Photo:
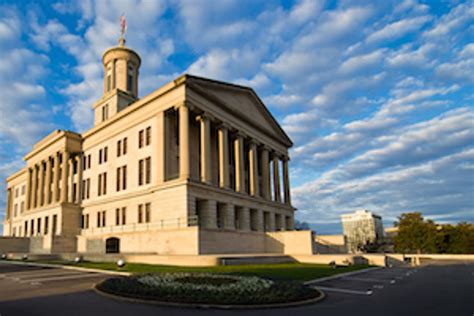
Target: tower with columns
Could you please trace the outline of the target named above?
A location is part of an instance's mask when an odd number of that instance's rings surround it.
[[[289,171],[289,150],[292,142],[257,95],[251,88],[189,75],[182,75],[142,98],[138,97],[138,80],[141,57],[121,40],[120,44],[107,50],[103,55],[104,77],[103,95],[92,107],[94,114],[94,126],[82,134],[66,131],[55,131],[37,143],[25,157],[26,167],[7,179],[8,200],[4,234],[42,241],[29,244],[31,252],[44,253],[70,252],[102,254],[112,250],[127,253],[186,254],[288,252],[285,242],[294,230],[294,209],[291,205]]]

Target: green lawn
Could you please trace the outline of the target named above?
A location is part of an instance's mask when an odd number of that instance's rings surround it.
[[[347,272],[368,268],[368,265],[362,265],[332,268],[328,265],[295,263],[281,264],[269,264],[247,265],[205,267],[185,267],[171,266],[128,263],[122,268],[117,268],[116,263],[99,262],[101,263],[91,262],[82,262],[78,264],[67,262],[49,261],[48,263],[71,265],[88,268],[137,273],[164,272],[196,272],[219,273],[247,275],[255,275],[269,278],[295,280],[305,281]]]

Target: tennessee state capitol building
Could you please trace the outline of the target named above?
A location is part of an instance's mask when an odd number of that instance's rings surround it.
[[[30,253],[118,253],[191,254],[284,252],[283,248],[269,248],[269,238],[285,245],[284,233],[294,230],[294,209],[291,204],[288,163],[288,150],[293,144],[253,90],[247,87],[186,75],[181,76],[142,98],[138,99],[138,81],[141,59],[137,53],[124,45],[125,41],[121,38],[119,46],[110,48],[103,54],[104,78],[103,96],[94,105],[94,127],[82,134],[64,130],[56,130],[37,143],[24,158],[26,166],[7,179],[8,204],[4,226],[4,236],[28,237]]]

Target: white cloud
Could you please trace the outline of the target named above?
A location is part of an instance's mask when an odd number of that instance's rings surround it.
[[[396,39],[402,37],[408,33],[416,31],[420,29],[426,23],[432,19],[428,16],[418,16],[420,17],[409,18],[405,19],[386,25],[381,29],[376,31],[368,36],[366,40],[368,43],[372,43],[381,41],[390,40]]]

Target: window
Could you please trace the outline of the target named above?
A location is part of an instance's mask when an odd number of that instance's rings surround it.
[[[127,90],[130,92],[132,92],[133,76],[130,74],[128,74],[127,77]]]
[[[37,221],[37,235],[40,235],[41,233],[41,218],[38,218]]]
[[[123,155],[127,154],[127,139],[126,136],[123,140]]]
[[[146,180],[145,178],[146,184],[152,183],[151,182],[151,157],[147,157],[145,161],[146,161]]]
[[[139,204],[138,207],[138,223],[143,223],[143,204]]]
[[[107,76],[107,92],[111,90],[111,76],[109,73]]]
[[[19,188],[16,188],[15,193],[15,194],[16,199],[19,195]]]
[[[138,223],[150,223],[151,221],[151,203],[147,203],[145,204],[139,204],[138,207]]]
[[[44,234],[47,235],[49,232],[49,218],[47,215],[45,218],[44,230]]]
[[[145,141],[146,139],[145,143],[147,146],[151,144],[151,127],[147,127],[146,130],[145,135],[146,133]]]
[[[122,167],[117,168],[116,181],[116,191],[126,190],[126,176],[127,168],[126,166],[122,166]]]
[[[99,150],[99,164],[101,164],[107,162],[108,156],[108,147],[104,147],[104,148]]]
[[[106,211],[99,211],[97,214],[97,227],[105,227],[106,225]]]
[[[139,167],[138,169],[139,173],[138,178],[138,184],[140,185],[147,184],[151,183],[151,157],[147,157],[147,158],[139,160]]]
[[[20,209],[20,213],[23,213],[24,211],[25,203],[23,200],[21,203]]]
[[[145,206],[145,222],[148,223],[151,221],[151,203],[146,203]]]
[[[126,225],[126,207],[121,207],[123,208],[117,208],[116,211],[116,225]]]
[[[86,215],[82,215],[81,220],[81,228],[84,229],[88,229],[89,227],[89,214],[84,214]]]
[[[90,198],[90,179],[84,179],[82,182],[83,187],[82,192],[82,199],[84,200]]]
[[[25,195],[26,187],[26,185],[23,185],[21,190],[21,194],[24,195]]]
[[[142,148],[143,147],[144,137],[144,130],[140,130],[139,133],[138,142],[139,148]]]
[[[85,228],[88,229],[89,227],[89,214],[86,214],[85,217]]]
[[[88,157],[88,169],[92,168],[91,167],[91,154],[89,154]]]
[[[117,157],[120,157],[122,152],[122,145],[121,147],[122,141],[120,140],[118,141],[117,142]]]
[[[18,204],[15,204],[14,207],[14,216],[15,218],[18,214],[17,215],[18,209]]]
[[[26,237],[28,233],[28,221],[25,221],[24,224],[24,237]]]
[[[109,113],[109,108],[108,104],[105,104],[102,108],[102,121],[104,121],[108,119]]]
[[[104,172],[98,175],[98,196],[105,195],[106,195],[107,191],[107,174],[108,173]]]

